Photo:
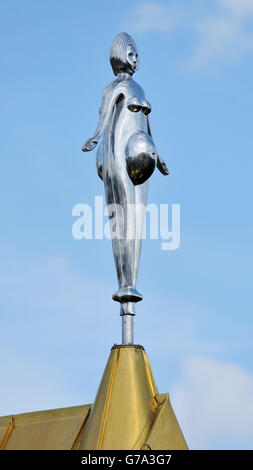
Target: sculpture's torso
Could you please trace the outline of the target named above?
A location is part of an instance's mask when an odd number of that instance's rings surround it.
[[[109,84],[106,88],[104,94],[105,103],[109,103],[113,100],[113,104],[110,118],[109,118],[97,156],[97,162],[99,174],[105,174],[107,166],[113,165],[115,170],[120,172],[121,176],[126,173],[125,177],[130,179],[134,185],[144,183],[151,175],[155,167],[156,161],[156,151],[155,146],[151,137],[148,133],[148,120],[147,116],[151,111],[151,106],[146,99],[143,89],[129,76],[126,78],[118,79]]]

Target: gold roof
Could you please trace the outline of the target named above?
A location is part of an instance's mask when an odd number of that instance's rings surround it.
[[[111,351],[97,394],[94,405],[86,405],[7,416],[0,418],[0,449],[45,450],[65,450],[69,449],[110,450],[124,449],[129,450],[170,450],[187,449],[187,445],[171,405],[168,393],[162,394],[158,393],[147,355],[141,346],[114,346]]]
[[[159,394],[153,376],[149,361],[142,346],[116,346],[112,348],[102,379],[101,383],[84,432],[80,442],[80,449],[96,450],[115,450],[119,449],[134,450],[147,449],[158,450],[187,449],[187,445],[170,403],[169,394]]]
[[[0,418],[0,449],[13,450],[53,450],[78,449],[80,440],[90,411],[91,405],[73,406],[72,407],[34,412],[7,416]]]

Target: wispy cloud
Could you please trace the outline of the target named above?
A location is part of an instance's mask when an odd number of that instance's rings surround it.
[[[238,61],[245,54],[253,50],[253,33],[248,31],[248,22],[253,16],[253,0],[216,0],[217,7],[216,14],[208,15],[194,25],[198,38],[197,43],[190,59],[188,63],[190,67],[195,68],[205,67],[214,62],[231,62]]]
[[[232,363],[206,357],[190,357],[184,363],[181,378],[172,391],[172,400],[175,411],[190,448],[208,448],[208,444],[212,447],[212,442],[220,440],[223,444],[226,439],[232,443],[233,438],[237,440],[237,448],[240,448],[240,441],[245,443],[253,437],[253,377],[238,366]]]
[[[229,9],[229,11],[237,17],[253,14],[253,4],[252,0],[218,0],[221,6],[223,6]]]
[[[253,51],[253,32],[249,29],[253,19],[253,0],[213,0],[204,6],[197,0],[190,0],[186,4],[172,1],[166,5],[161,3],[151,2],[147,2],[141,3],[133,8],[129,15],[127,24],[130,30],[135,33],[144,33],[153,32],[168,33],[172,34],[175,31],[184,33],[187,31],[190,39],[193,43],[193,48],[190,56],[186,57],[183,61],[186,66],[192,69],[197,69],[204,68],[212,64],[234,62],[240,60],[244,55]]]
[[[143,33],[156,31],[165,32],[170,31],[175,28],[181,23],[183,14],[183,9],[179,6],[175,4],[166,5],[159,3],[149,2],[145,2],[135,6],[131,11],[127,20],[126,28],[132,32]]]

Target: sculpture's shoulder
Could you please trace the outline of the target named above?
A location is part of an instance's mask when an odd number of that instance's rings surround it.
[[[131,79],[130,84],[131,91],[133,94],[133,95],[143,99],[145,99],[145,94],[143,89],[135,80]]]
[[[116,81],[118,80],[113,80],[109,84],[108,83],[104,89],[103,93],[103,97],[108,97],[112,96],[119,86],[120,84]]]

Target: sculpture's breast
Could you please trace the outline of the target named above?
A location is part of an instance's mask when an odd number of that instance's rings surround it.
[[[128,98],[126,105],[129,111],[134,112],[142,112],[146,115],[147,115],[151,112],[151,108],[152,109],[150,104],[147,100],[139,98],[140,97],[134,96],[130,96],[132,97]]]

